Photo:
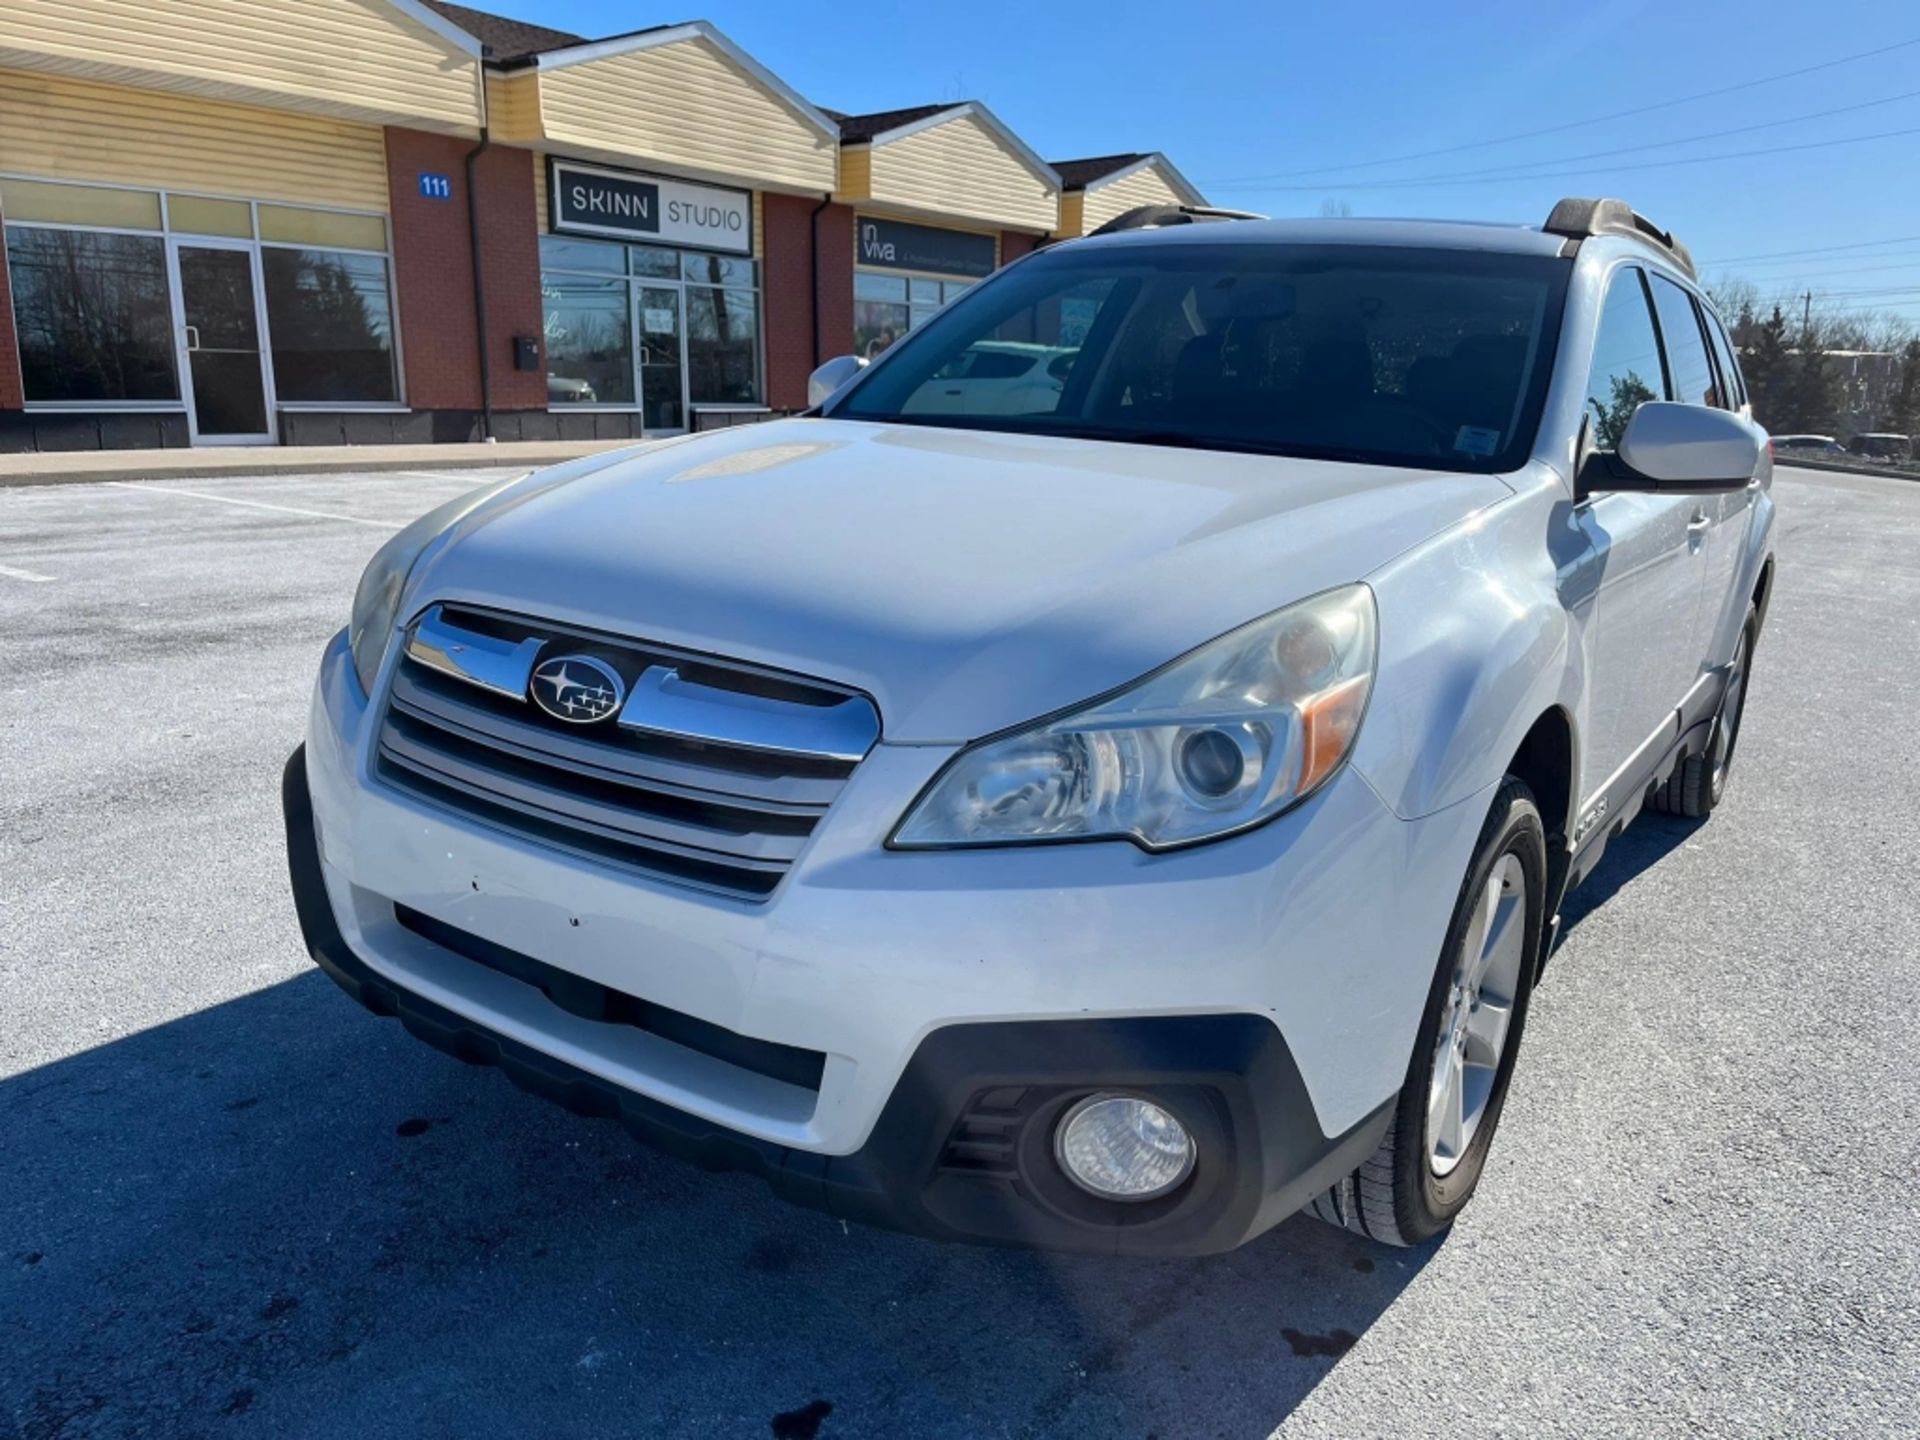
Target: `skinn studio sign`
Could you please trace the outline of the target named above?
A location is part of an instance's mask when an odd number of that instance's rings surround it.
[[[549,162],[550,225],[553,231],[637,242],[654,242],[743,254],[752,253],[751,193],[555,160]]]

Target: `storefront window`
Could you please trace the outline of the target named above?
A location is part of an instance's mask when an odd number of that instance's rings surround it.
[[[758,345],[755,294],[749,290],[719,289],[691,286],[686,288],[689,397],[692,404],[754,404],[758,396]]]
[[[738,286],[752,287],[755,281],[754,262],[748,259],[714,254],[688,254],[683,257],[683,279],[692,284]]]
[[[681,257],[678,251],[661,249],[653,247],[632,246],[627,249],[631,273],[637,277],[673,279],[679,276],[681,265]]]
[[[322,250],[263,247],[261,254],[277,397],[283,402],[393,403],[398,395],[394,361],[392,315],[386,259],[381,256]]]
[[[541,242],[550,405],[577,404],[640,407],[648,430],[686,428],[689,407],[760,404],[757,266],[749,258],[547,236]]]
[[[549,272],[543,278],[549,404],[633,404],[635,394],[629,287],[625,279],[603,279]]]
[[[158,237],[11,226],[5,230],[24,394],[29,402],[161,402],[179,400],[164,240]]]
[[[904,334],[924,323],[943,305],[970,288],[973,282],[856,271],[854,297],[855,352],[871,360]]]
[[[856,273],[854,281],[854,321],[856,354],[869,359],[876,357],[911,327],[911,314],[907,301],[907,277]]]
[[[622,275],[626,273],[626,252],[622,247],[598,242],[570,240],[554,236],[544,236],[539,240],[542,265],[548,268]]]

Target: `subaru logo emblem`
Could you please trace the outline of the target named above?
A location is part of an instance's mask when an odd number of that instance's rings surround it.
[[[538,707],[557,719],[572,724],[590,724],[604,720],[618,713],[625,695],[625,685],[618,672],[601,660],[586,655],[568,654],[545,661],[534,670],[530,684],[531,696]]]

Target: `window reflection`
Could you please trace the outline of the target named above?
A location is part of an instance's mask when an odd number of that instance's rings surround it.
[[[1590,438],[1597,450],[1615,452],[1634,411],[1644,402],[1661,398],[1664,388],[1660,349],[1639,270],[1625,268],[1615,273],[1606,298],[1597,335],[1586,407],[1591,424]]]
[[[856,271],[855,279],[855,352],[871,360],[894,342],[931,318],[942,304],[949,302],[971,287],[972,282]]]
[[[392,341],[392,317],[386,260],[380,256],[320,250],[262,247],[262,259],[277,399],[288,402],[393,402],[398,396]]]
[[[171,401],[179,399],[164,241],[157,237],[7,226],[6,241],[24,393],[28,402]]]
[[[629,306],[629,287],[625,279],[600,279],[577,275],[549,273],[543,277],[544,322],[549,404],[631,404],[634,398],[634,365]]]
[[[745,257],[549,238],[542,241],[549,404],[633,405],[638,391],[646,429],[684,429],[687,405],[757,405],[761,399],[756,262]]]
[[[687,350],[690,396],[694,404],[750,404],[758,399],[757,368],[758,342],[754,291],[687,287]]]

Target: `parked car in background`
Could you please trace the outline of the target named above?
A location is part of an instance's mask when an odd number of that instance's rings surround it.
[[[1874,432],[1857,435],[1847,443],[1847,452],[1860,457],[1899,461],[1911,460],[1913,456],[1911,436],[1888,432]]]
[[[322,661],[306,740],[283,785],[295,901],[311,954],[348,993],[430,1043],[707,1166],[749,1169],[795,1202],[943,1239],[1185,1255],[1235,1247],[1301,1209],[1383,1243],[1417,1244],[1451,1223],[1480,1182],[1563,897],[1643,806],[1700,818],[1724,798],[1773,575],[1771,461],[1729,342],[1683,247],[1618,201],[1562,201],[1542,227],[1346,220],[1161,222],[1040,250],[966,292],[871,363],[829,361],[814,414],[575,462],[463,496],[406,527],[377,553]]]
[[[1844,457],[1848,450],[1832,436],[1812,434],[1786,434],[1771,436],[1775,451],[1788,450],[1811,454],[1821,454]]]
[[[1077,352],[1069,347],[1003,340],[981,340],[950,359],[930,382],[911,398],[912,415],[963,414],[1019,414],[1052,409],[1057,403]]]
[[[558,376],[549,374],[547,382],[549,404],[592,404],[597,402],[597,397],[591,382],[583,379]]]

